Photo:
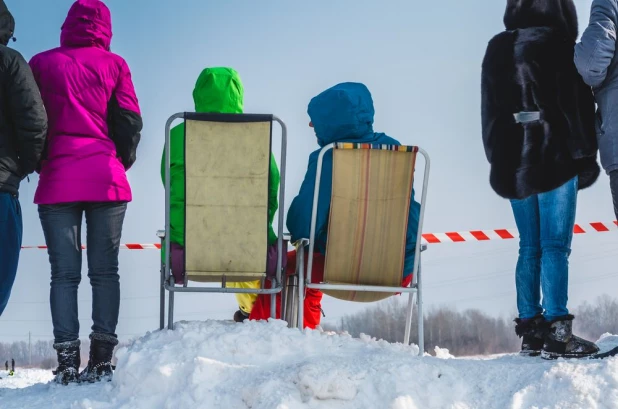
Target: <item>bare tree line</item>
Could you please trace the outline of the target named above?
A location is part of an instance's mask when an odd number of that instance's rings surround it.
[[[496,318],[476,309],[459,311],[451,307],[432,308],[424,314],[425,349],[432,353],[436,346],[448,349],[453,355],[460,356],[485,355],[514,352],[519,350],[521,341],[515,334],[512,318]],[[344,316],[337,325],[325,325],[325,330],[344,331],[357,338],[361,333],[390,342],[403,342],[407,304],[392,297],[391,299],[352,315]],[[603,296],[596,299],[593,304],[585,303],[572,311],[576,316],[575,329],[581,335],[595,340],[605,333],[618,334],[618,301],[608,296]],[[411,340],[416,343],[418,339],[417,321],[414,315],[412,325]]]
[[[515,334],[512,319],[492,317],[479,310],[471,309],[460,311],[450,307],[441,307],[431,309],[425,313],[424,321],[425,329],[425,349],[431,353],[436,346],[449,349],[452,354],[458,356],[484,355],[519,351],[520,340]],[[405,328],[406,304],[394,298],[355,314],[346,316],[336,325],[324,325],[325,330],[345,331],[357,338],[361,333],[391,342],[402,342]],[[605,295],[598,298],[592,303],[587,302],[574,309],[576,331],[584,337],[595,340],[605,333],[618,334],[618,300]],[[27,342],[0,343],[0,370],[4,369],[4,362],[15,358],[17,367],[28,367],[30,362],[30,351],[32,355],[32,367],[51,369],[57,365],[56,356],[52,341],[40,340],[32,343],[31,352]],[[82,340],[82,362],[88,361],[89,340]],[[411,339],[414,343],[418,338],[417,321],[413,318]]]
[[[16,370],[21,367],[29,367],[45,369],[54,369],[57,365],[57,357],[56,352],[53,348],[54,341],[46,341],[40,340],[32,343],[31,350],[27,341],[19,341],[11,343],[0,343],[0,370],[5,370],[4,365],[7,360],[10,368],[12,358],[16,363]],[[85,365],[88,359],[88,355],[90,346],[90,340],[81,340],[81,362]],[[117,348],[121,347],[126,344],[120,343]],[[32,365],[30,365],[30,358],[32,361]]]

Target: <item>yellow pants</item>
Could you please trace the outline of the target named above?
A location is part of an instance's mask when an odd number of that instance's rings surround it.
[[[258,296],[257,294],[242,293],[244,294],[235,294],[238,303],[241,310],[247,314],[250,314],[253,308],[253,306]],[[229,283],[226,285],[229,287],[235,288],[252,289],[257,289],[261,288],[261,279],[256,281],[245,282]]]

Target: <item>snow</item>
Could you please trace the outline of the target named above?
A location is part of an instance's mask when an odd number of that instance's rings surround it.
[[[118,352],[117,370],[112,383],[63,386],[52,384],[50,371],[18,369],[14,377],[6,377],[0,371],[0,406],[4,409],[20,408],[107,409],[206,408],[299,409],[303,408],[366,409],[465,409],[526,408],[595,409],[618,408],[618,358],[595,361],[560,360],[552,362],[512,355],[475,358],[456,358],[443,348],[435,348],[436,356],[417,357],[418,347],[380,341],[364,336],[356,340],[345,334],[288,329],[282,321],[237,323],[216,321],[178,323],[175,331],[158,331],[149,333]],[[618,337],[606,333],[599,342],[603,351],[618,345]]]

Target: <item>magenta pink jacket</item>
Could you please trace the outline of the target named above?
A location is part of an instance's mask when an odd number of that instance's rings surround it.
[[[53,204],[77,202],[127,202],[132,200],[131,190],[126,176],[126,170],[133,164],[142,126],[141,116],[128,65],[121,57],[109,51],[112,34],[110,10],[100,0],[78,0],[73,4],[62,27],[60,47],[36,55],[30,62],[36,80],[40,89],[49,119],[48,143],[40,169],[40,179],[34,200],[36,204]]]

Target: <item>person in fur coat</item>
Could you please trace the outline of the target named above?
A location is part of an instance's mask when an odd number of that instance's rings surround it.
[[[482,67],[482,133],[485,152],[490,165],[490,184],[496,193],[510,201],[520,236],[519,258],[516,268],[517,303],[519,316],[516,320],[516,333],[523,338],[521,354],[553,359],[560,357],[583,357],[599,352],[596,345],[572,334],[573,317],[567,309],[568,289],[568,263],[575,218],[577,191],[592,186],[601,172],[596,160],[598,148],[595,132],[594,98],[591,91],[577,72],[573,59],[578,30],[576,10],[572,0],[508,0],[504,20],[506,29],[489,41]]]

